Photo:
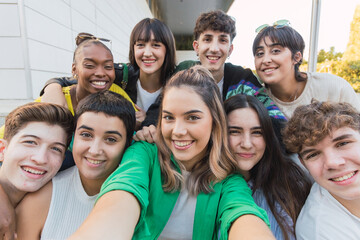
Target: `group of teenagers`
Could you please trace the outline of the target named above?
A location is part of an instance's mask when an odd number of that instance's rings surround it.
[[[174,38],[169,28],[158,19],[143,19],[133,29],[130,36],[129,64],[114,63],[112,54],[102,40],[88,33],[78,33],[72,67],[72,77],[53,78],[48,81],[36,102],[21,106],[11,112],[6,118],[0,145],[0,228],[3,239],[70,239],[303,239],[357,239],[360,233],[360,102],[353,89],[344,79],[330,74],[300,72],[299,67],[303,61],[304,39],[284,20],[259,28],[252,46],[257,77],[250,70],[224,62],[233,52],[233,40],[236,34],[234,19],[222,11],[217,10],[201,14],[195,23],[193,47],[200,61],[184,61],[176,66],[176,52]]]

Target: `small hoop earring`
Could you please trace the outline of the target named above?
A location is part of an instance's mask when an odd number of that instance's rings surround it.
[[[77,79],[77,74],[74,74],[73,77],[75,79]]]

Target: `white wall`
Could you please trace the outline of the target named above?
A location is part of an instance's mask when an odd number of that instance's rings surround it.
[[[129,37],[131,30],[137,22],[146,17],[153,17],[145,0],[0,0],[0,99],[32,99],[37,97],[41,88],[48,79],[59,76],[69,76],[71,72],[72,55],[75,48],[75,38],[78,32],[88,32],[100,37],[112,39],[112,48],[115,62],[128,62]]]

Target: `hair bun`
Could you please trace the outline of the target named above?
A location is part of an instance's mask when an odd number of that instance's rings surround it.
[[[78,46],[83,42],[90,39],[95,39],[97,38],[93,35],[89,33],[83,32],[82,32],[78,34],[75,39],[76,43],[77,47]]]

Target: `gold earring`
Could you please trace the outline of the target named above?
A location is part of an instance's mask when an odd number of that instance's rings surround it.
[[[76,79],[77,79],[77,74],[74,74],[73,78]]]

